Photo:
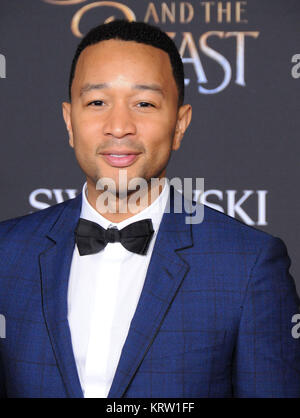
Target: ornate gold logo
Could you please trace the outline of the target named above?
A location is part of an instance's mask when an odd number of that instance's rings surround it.
[[[259,31],[240,30],[240,25],[248,25],[247,12],[247,0],[229,0],[225,2],[218,1],[202,0],[198,2],[181,1],[175,2],[140,0],[139,5],[139,20],[152,24],[163,25],[167,23],[176,30],[166,32],[176,43],[183,62],[188,69],[185,81],[185,86],[198,84],[198,93],[207,95],[220,93],[225,90],[234,78],[235,85],[246,87],[245,70],[246,45],[259,37]],[[71,32],[80,39],[83,35],[80,30],[80,23],[83,17],[88,11],[101,7],[107,7],[115,10],[118,14],[122,13],[123,17],[129,21],[137,21],[135,14],[126,4],[112,1],[74,0],[42,0],[43,2],[60,6],[77,5],[85,3],[74,15],[71,22]],[[202,61],[208,58],[221,68],[223,76],[211,81],[206,69]],[[234,49],[235,60],[225,56],[224,47],[226,43],[231,44]],[[187,24],[197,19],[200,24],[196,27],[201,30],[200,34],[189,31]],[[206,32],[202,32],[204,25],[213,23],[217,25],[217,30],[210,30]],[[229,23],[233,25],[235,23],[239,25],[239,29],[228,31],[221,28],[224,23],[227,29]],[[107,23],[116,19],[113,15],[98,23]],[[189,75],[194,73],[196,80],[192,83]],[[212,41],[218,48],[213,47]]]
[[[97,1],[84,6],[75,13],[72,19],[71,24],[71,30],[74,35],[79,38],[83,36],[79,28],[82,17],[86,13],[90,10],[95,8],[107,6],[115,8],[119,10],[123,13],[125,18],[129,21],[136,21],[136,17],[133,11],[127,6],[121,3],[116,2],[112,1]],[[44,2],[57,5],[73,5],[83,3],[88,0],[44,0]],[[111,16],[105,20],[104,23],[112,22],[115,18],[115,16]]]

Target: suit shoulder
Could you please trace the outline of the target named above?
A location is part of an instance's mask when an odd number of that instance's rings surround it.
[[[241,221],[208,206],[204,205],[204,214],[203,225],[205,225],[205,228],[212,231],[213,229],[216,238],[234,239],[239,241],[243,241],[259,243],[263,245],[279,239],[268,233],[246,224]]]
[[[199,254],[204,253],[213,254],[223,260],[225,264],[229,261],[227,257],[229,254],[233,263],[243,263],[247,262],[249,269],[254,267],[259,259],[263,260],[270,258],[281,260],[288,267],[291,263],[286,245],[283,240],[263,231],[259,230],[225,214],[207,206],[204,206],[204,218],[202,223],[192,225],[192,231],[194,247],[198,249]]]
[[[37,232],[42,232],[44,227],[45,228],[49,229],[49,224],[54,223],[61,213],[69,206],[75,205],[79,203],[80,195],[75,198],[70,199],[33,213],[5,220],[0,223],[0,242],[4,239],[12,235],[16,232],[18,236],[22,235],[31,234]]]

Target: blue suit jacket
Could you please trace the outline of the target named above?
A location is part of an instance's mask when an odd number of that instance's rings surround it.
[[[291,334],[291,317],[300,310],[293,280],[288,272],[290,262],[284,245],[281,240],[247,226],[206,206],[204,220],[201,224],[191,225],[185,223],[186,214],[174,213],[164,214],[141,295],[120,359],[108,397],[300,397],[300,339],[294,339]],[[74,245],[74,229],[80,215],[81,200],[80,196],[36,213],[0,223],[0,313],[6,317],[6,338],[0,339],[0,392],[3,397],[83,397],[73,353],[67,317],[67,298],[68,280]]]

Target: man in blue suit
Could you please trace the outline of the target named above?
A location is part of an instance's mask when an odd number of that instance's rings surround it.
[[[0,393],[2,397],[124,397],[134,398],[177,397],[300,397],[300,340],[292,337],[292,317],[298,310],[299,302],[289,270],[290,261],[282,241],[205,206],[202,223],[187,223],[187,205],[176,211],[176,202],[188,202],[164,179],[171,152],[178,149],[191,118],[191,105],[183,104],[184,80],[182,63],[173,41],[158,29],[142,23],[117,21],[93,29],[81,42],[74,57],[70,79],[70,103],[63,103],[63,112],[71,146],[87,181],[80,196],[33,214],[0,223],[0,312],[6,318],[6,338],[0,339]],[[129,187],[130,180],[146,180],[146,187],[140,189],[136,205],[121,206],[137,196],[137,190]],[[115,211],[105,211],[104,197],[115,196]],[[159,185],[151,179],[164,180]]]

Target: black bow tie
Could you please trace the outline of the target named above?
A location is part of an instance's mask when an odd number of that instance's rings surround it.
[[[135,253],[143,255],[146,255],[154,231],[151,219],[147,219],[135,222],[127,226],[120,230],[116,228],[111,228],[105,229],[96,223],[80,218],[75,231],[76,242],[81,256],[98,253],[100,251],[109,243],[119,242],[128,250]]]

